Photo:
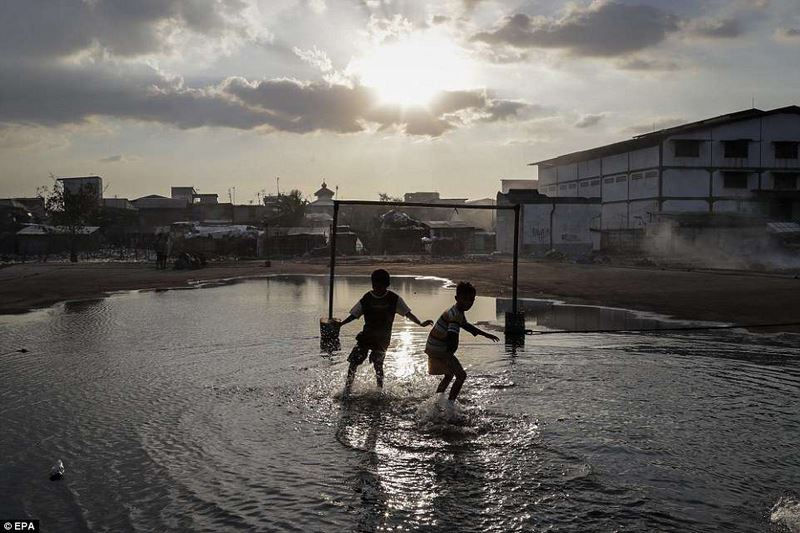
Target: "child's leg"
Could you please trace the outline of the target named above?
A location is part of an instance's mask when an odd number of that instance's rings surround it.
[[[460,392],[462,386],[466,378],[466,373],[457,358],[453,357],[452,367],[456,378],[449,395],[449,400],[455,401]]]
[[[438,386],[436,390],[437,393],[444,393],[446,389],[453,377],[453,374],[445,374],[443,378]]]
[[[348,357],[349,365],[344,391],[345,396],[349,394],[353,383],[358,366],[367,358],[368,349],[360,344],[356,344]]]
[[[373,364],[375,372],[377,385],[379,388],[383,388],[384,376],[383,366],[385,357],[385,352],[381,351],[372,350],[370,354],[370,359]]]

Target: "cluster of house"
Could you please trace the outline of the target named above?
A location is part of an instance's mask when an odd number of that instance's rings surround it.
[[[337,251],[342,254],[375,253],[509,253],[513,250],[514,218],[512,211],[470,210],[469,205],[522,205],[519,237],[523,255],[542,255],[554,250],[574,257],[598,251],[639,250],[667,255],[679,253],[687,244],[702,249],[743,249],[756,253],[779,241],[796,251],[800,240],[800,106],[791,106],[767,111],[751,109],[652,132],[624,141],[530,163],[538,168],[538,180],[502,180],[496,199],[441,198],[438,192],[405,193],[404,202],[425,203],[430,207],[341,205],[337,229]],[[232,239],[248,240],[247,254],[272,257],[325,253],[331,229],[335,193],[324,183],[299,216],[286,218],[279,195],[267,196],[258,204],[241,205],[219,202],[217,194],[198,193],[193,187],[172,187],[170,197],[151,195],[133,200],[102,197],[102,177],[61,178],[67,190],[91,186],[118,233],[146,238],[167,228],[210,253],[230,253]],[[9,226],[9,219],[19,226],[15,239],[29,247],[59,231],[31,223],[45,218],[42,198],[0,199],[0,230]],[[88,240],[101,228],[86,227],[84,237]],[[9,242],[0,236],[0,249]]]

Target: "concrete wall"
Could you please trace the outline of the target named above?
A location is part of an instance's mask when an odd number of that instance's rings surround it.
[[[597,225],[600,215],[600,203],[537,203],[524,205],[522,215],[521,226],[522,240],[521,244],[523,253],[538,255],[542,255],[551,249],[551,238],[553,248],[569,255],[584,255],[591,252],[596,240],[590,230]]]

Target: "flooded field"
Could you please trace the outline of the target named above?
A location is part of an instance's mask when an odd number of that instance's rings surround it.
[[[0,518],[39,518],[44,531],[623,531],[800,531],[800,409],[800,341],[797,336],[757,336],[738,331],[631,334],[553,334],[527,337],[524,347],[510,348],[462,333],[461,359],[468,374],[457,415],[442,414],[431,399],[438,379],[427,375],[423,348],[427,331],[399,318],[386,363],[386,391],[376,393],[372,369],[361,366],[351,401],[338,400],[347,367],[346,357],[361,322],[344,326],[341,353],[320,353],[318,321],[327,308],[326,278],[294,276],[189,290],[119,294],[103,300],[70,303],[27,315],[0,317],[0,421]],[[525,302],[530,328],[537,330],[655,328],[677,324],[621,310]],[[393,285],[420,319],[434,318],[452,303],[454,292],[439,281],[396,278]],[[368,277],[337,280],[335,312],[341,318],[368,287]],[[486,328],[498,325],[508,302],[480,297],[467,317]],[[59,458],[67,469],[63,480],[48,481],[49,468]]]

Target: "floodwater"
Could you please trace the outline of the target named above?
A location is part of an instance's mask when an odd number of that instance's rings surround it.
[[[432,397],[438,379],[427,374],[422,348],[428,331],[398,318],[386,363],[387,391],[376,394],[371,367],[360,368],[352,401],[338,400],[346,369],[346,355],[360,324],[344,326],[341,353],[320,353],[318,320],[327,308],[326,278],[294,276],[190,290],[125,293],[100,300],[70,303],[27,315],[0,317],[0,518],[39,518],[44,531],[569,531],[800,531],[800,410],[800,343],[795,336],[757,336],[738,331],[641,334],[553,334],[527,337],[524,347],[512,348],[462,334],[460,357],[468,373],[457,412],[440,411]],[[615,324],[660,324],[659,320],[622,311],[527,302],[531,329],[608,329]],[[454,291],[436,280],[396,279],[394,285],[420,318],[434,318],[452,302]],[[341,318],[368,286],[367,277],[337,280],[335,312]],[[474,322],[497,325],[507,302],[481,297],[467,316]],[[61,481],[48,481],[50,466],[61,458],[67,470]]]

